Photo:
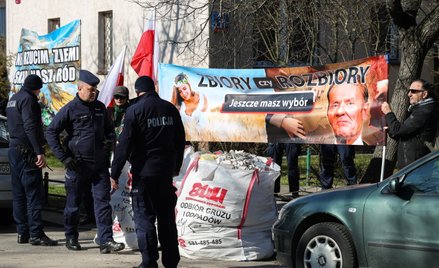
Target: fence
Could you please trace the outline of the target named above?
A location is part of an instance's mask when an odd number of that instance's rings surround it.
[[[56,183],[60,183],[64,184],[64,181],[60,180],[55,180],[49,179],[49,173],[45,171],[43,179],[44,191],[45,196],[44,197],[45,204],[48,204],[48,199],[49,195],[52,196],[63,198],[67,197],[65,195],[55,194],[50,194],[49,191],[49,182]]]

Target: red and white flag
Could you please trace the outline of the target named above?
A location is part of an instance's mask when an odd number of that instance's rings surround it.
[[[145,28],[136,50],[132,58],[131,62],[131,66],[139,76],[149,76],[156,81],[157,77],[158,64],[159,52],[159,45],[158,36],[155,32],[156,26],[156,21],[155,10],[152,10],[149,17],[145,23]]]
[[[124,81],[124,60],[125,56],[126,46],[124,46],[121,53],[118,56],[110,69],[102,87],[101,88],[98,96],[98,100],[104,103],[108,107],[113,105],[113,97],[114,91],[117,86],[122,86]]]

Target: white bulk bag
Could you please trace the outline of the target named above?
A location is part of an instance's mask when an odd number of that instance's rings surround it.
[[[199,259],[210,259],[239,261],[264,259],[273,256],[273,244],[271,236],[271,227],[276,219],[276,208],[273,196],[274,182],[280,172],[267,167],[267,170],[250,170],[232,169],[230,165],[218,164],[214,159],[208,160],[194,158],[191,163],[182,182],[178,197],[176,209],[176,219],[179,238],[180,254],[188,258]]]
[[[128,161],[125,165],[119,178],[119,188],[111,193],[111,197],[110,204],[112,208],[113,220],[113,239],[117,242],[125,244],[127,248],[138,249],[138,245],[137,241],[136,230],[134,220],[134,215],[132,207],[132,198],[130,194],[132,187],[132,178],[129,172],[130,163],[129,165]]]

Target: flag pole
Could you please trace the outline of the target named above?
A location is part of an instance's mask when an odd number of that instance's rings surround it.
[[[387,127],[385,127],[383,128],[384,142],[382,154],[382,161],[380,177],[380,182],[382,182],[384,178],[385,164],[386,149],[387,139]]]

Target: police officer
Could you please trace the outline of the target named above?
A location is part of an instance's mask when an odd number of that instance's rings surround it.
[[[136,79],[135,86],[136,91],[139,96],[126,112],[123,129],[116,149],[111,172],[111,180],[112,188],[117,189],[119,175],[128,158],[132,166],[131,171],[133,176],[132,187],[133,207],[138,243],[142,256],[142,263],[137,267],[158,267],[157,261],[159,257],[157,246],[157,237],[155,225],[156,217],[158,222],[158,235],[162,251],[162,262],[165,267],[176,267],[180,259],[177,241],[177,233],[174,210],[176,203],[176,189],[172,184],[172,176],[178,174],[182,163],[185,143],[185,134],[179,111],[170,103],[161,99],[155,91],[154,81],[149,77],[143,76]]]
[[[96,100],[96,87],[100,80],[87,70],[80,70],[79,74],[78,91],[76,97],[61,109],[53,119],[46,132],[46,137],[53,152],[58,159],[63,162],[66,168],[65,184],[67,197],[64,212],[64,221],[66,241],[66,247],[70,250],[82,250],[78,240],[79,207],[81,198],[81,193],[87,184],[91,184],[94,202],[94,208],[100,244],[100,253],[109,253],[124,249],[124,244],[115,242],[112,237],[112,212],[110,204],[110,194],[109,165],[104,147],[106,142],[112,143],[115,138],[114,128],[108,115],[104,104]],[[60,144],[60,134],[63,130],[67,132],[66,145],[66,151]]]
[[[46,166],[43,146],[45,142],[41,114],[41,109],[38,102],[38,96],[43,84],[41,78],[36,75],[28,75],[20,91],[11,97],[6,109],[10,141],[8,155],[10,161],[13,198],[13,214],[16,225],[18,236],[17,242],[20,244],[27,243],[34,245],[52,246],[57,245],[57,241],[52,240],[44,233],[41,215],[44,194],[42,180],[42,168]]]

